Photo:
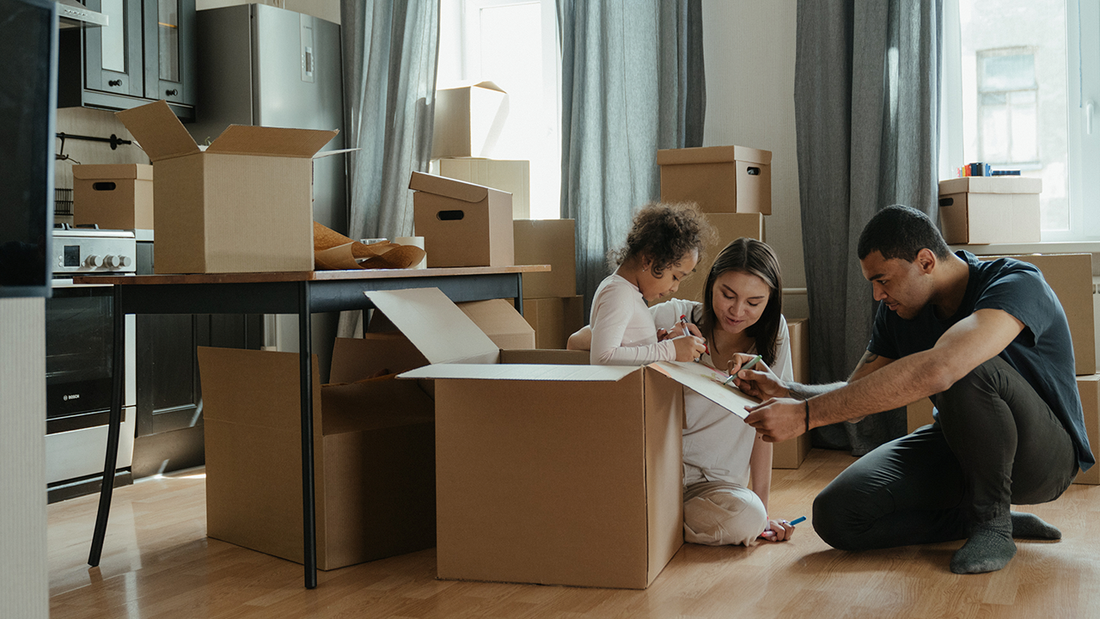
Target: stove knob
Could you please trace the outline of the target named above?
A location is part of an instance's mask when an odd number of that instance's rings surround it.
[[[95,255],[89,255],[84,259],[83,266],[88,267],[99,267],[103,266],[104,262],[103,258],[99,256]]]
[[[128,256],[123,255],[119,257],[119,262],[121,267],[130,267],[133,263],[133,259]]]
[[[132,264],[132,259],[127,256],[121,256],[107,255],[104,260],[105,266],[113,269],[126,267]]]

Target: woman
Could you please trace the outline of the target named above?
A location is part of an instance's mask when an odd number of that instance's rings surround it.
[[[795,528],[784,521],[768,519],[767,506],[771,480],[772,444],[757,437],[755,430],[736,416],[689,389],[685,393],[685,427],[683,431],[685,541],[713,545],[736,544],[752,545],[759,538],[775,541],[789,540]],[[783,380],[793,380],[787,323],[782,315],[782,283],[778,260],[769,246],[754,239],[740,238],[727,245],[715,259],[706,281],[703,303],[674,299],[650,307],[660,338],[678,336],[687,331],[705,338],[708,348],[699,361],[716,368],[728,369],[738,353],[759,354],[763,362]],[[587,326],[569,338],[569,349],[590,348],[591,333]]]

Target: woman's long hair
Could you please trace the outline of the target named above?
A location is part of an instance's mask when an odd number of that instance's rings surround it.
[[[717,344],[714,334],[718,321],[713,304],[714,286],[717,279],[729,271],[739,271],[760,277],[769,286],[770,292],[765,309],[756,323],[746,328],[745,333],[755,339],[757,352],[769,366],[774,363],[778,350],[778,334],[782,311],[782,280],[778,259],[769,245],[757,240],[743,237],[730,242],[717,256],[709,272],[704,291],[704,299],[701,318],[696,321],[717,352]]]

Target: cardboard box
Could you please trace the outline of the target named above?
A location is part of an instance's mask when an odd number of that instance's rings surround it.
[[[585,318],[583,312],[583,296],[576,295],[571,297],[555,297],[535,299],[524,299],[523,308],[523,317],[535,330],[535,347],[539,349],[564,349],[570,335],[585,325]]]
[[[1096,355],[1096,340],[1092,283],[1092,253],[1076,254],[1030,254],[1008,256],[1032,264],[1039,268],[1045,279],[1057,296],[1066,314],[1071,334],[1075,359],[1075,374],[1080,375],[1090,375],[1097,372]],[[1000,256],[979,256],[984,260],[994,259]]]
[[[424,238],[428,267],[499,266],[515,265],[514,252],[511,195],[494,189],[457,180],[412,171],[409,188],[414,190],[414,218],[415,234]]]
[[[1040,208],[1039,196],[1042,184],[1041,179],[1017,177],[968,177],[939,181],[940,226],[945,242],[952,244],[1026,243],[1041,241]]]
[[[522,265],[534,265],[549,264],[552,270],[548,272],[524,274],[523,279],[523,298],[571,297],[577,295],[576,274],[576,256],[575,221],[571,219],[553,219],[539,220],[523,219],[513,221],[515,252],[515,263]]]
[[[746,400],[715,382],[691,374],[700,364],[658,364],[647,366],[530,365],[541,360],[586,362],[585,351],[502,351],[437,289],[366,292],[375,307],[384,313],[433,364],[402,374],[401,378],[434,379],[436,396],[437,566],[439,578],[644,589],[648,586],[682,545],[682,383],[733,410],[740,410]]]
[[[698,203],[704,213],[754,213],[771,214],[771,175],[770,164],[772,155],[770,151],[738,146],[707,147],[659,150],[657,156],[661,177],[661,200],[670,202],[693,201]]]
[[[313,363],[314,433],[318,567],[327,570],[433,547],[435,525],[433,404],[415,382],[389,379],[337,386],[320,386],[316,358]],[[203,393],[208,536],[300,563],[303,550],[299,377],[299,354],[293,353],[199,347],[198,354]]]
[[[809,336],[807,330],[807,319],[787,320],[791,348],[793,377],[794,381],[804,383],[809,382]],[[773,468],[784,469],[797,469],[807,456],[812,446],[810,434],[806,433],[794,438],[773,445]]]
[[[915,402],[911,403],[906,407],[907,417],[907,432],[911,433],[919,428],[934,422],[933,411],[933,405],[930,398],[923,398]]]
[[[104,165],[74,165],[73,213],[75,225],[88,225],[97,224],[101,229],[142,230],[152,230],[154,225],[153,208],[153,166],[144,164],[108,164]]]
[[[502,299],[458,303],[459,309],[500,349],[536,349],[536,330],[519,314],[515,311],[513,303]]]
[[[203,273],[309,271],[313,270],[312,157],[338,132],[231,125],[203,151],[163,100],[116,113],[153,162],[156,222],[155,273]]]
[[[530,162],[523,160],[499,160],[480,158],[444,158],[439,160],[439,170],[441,176],[457,179],[511,193],[512,197],[512,219],[530,219]]]
[[[706,218],[717,229],[715,243],[706,248],[704,258],[697,264],[693,273],[682,282],[673,297],[703,302],[704,296],[703,290],[711,267],[718,254],[732,241],[738,238],[745,237],[764,241],[764,215],[757,213],[708,213]],[[524,279],[526,291],[527,275]]]
[[[1093,456],[1100,462],[1100,375],[1093,374],[1088,376],[1077,376],[1077,384],[1083,409],[1086,432]],[[1100,465],[1095,465],[1087,471],[1078,475],[1073,482],[1079,484],[1100,485]]]
[[[483,81],[475,84],[436,90],[433,132],[432,158],[459,157],[492,157],[508,110],[504,105],[507,93],[491,81]]]

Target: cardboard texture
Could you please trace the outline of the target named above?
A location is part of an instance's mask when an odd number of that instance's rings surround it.
[[[1083,409],[1086,432],[1093,456],[1100,462],[1100,375],[1095,374],[1087,376],[1077,376],[1077,384]],[[1100,485],[1100,465],[1095,465],[1087,471],[1078,475],[1073,482],[1079,484]]]
[[[314,358],[314,433],[318,567],[324,571],[434,546],[435,521],[433,404],[413,381],[379,380],[336,386],[320,386]],[[300,563],[303,549],[299,379],[299,354],[199,347],[198,354],[203,393],[208,536]]]
[[[771,152],[742,146],[717,146],[710,147],[658,150],[657,157],[661,178],[661,200],[667,202],[696,201],[704,213],[752,213],[771,214]]]
[[[334,384],[350,383],[366,378],[389,374],[395,374],[427,365],[428,361],[404,335],[398,332],[373,333],[367,332],[360,338],[335,338],[330,374],[330,382]]]
[[[415,235],[423,237],[428,267],[497,266],[515,265],[514,254],[511,195],[494,189],[457,180],[412,171],[409,188],[414,190],[414,217]]]
[[[489,187],[512,194],[512,219],[530,219],[530,162],[525,160],[500,160],[470,157],[444,158],[439,160],[439,175]]]
[[[1026,243],[1041,241],[1040,208],[1039,196],[1042,184],[1041,179],[1016,177],[968,177],[939,181],[940,227],[946,243],[953,244]]]
[[[525,321],[523,317],[516,312],[512,303],[501,298],[481,301],[458,303],[459,309],[501,349],[536,349],[536,336],[534,328]]]
[[[523,298],[573,297],[577,294],[576,275],[576,256],[575,221],[571,219],[548,219],[544,220],[518,219],[513,222],[515,253],[515,263],[520,265],[549,264],[552,271],[546,272],[525,274],[523,278]]]
[[[507,115],[506,92],[491,81],[483,81],[479,83],[435,90],[432,158],[461,157],[492,157]]]
[[[107,164],[103,165],[74,165],[73,213],[75,225],[98,225],[101,229],[154,230],[153,201],[153,166],[143,164]]]
[[[787,320],[791,349],[793,376],[795,382],[805,383],[809,381],[809,342],[808,319]],[[773,445],[773,468],[786,469],[798,469],[812,447],[810,434],[806,433],[794,438]]]
[[[563,298],[557,297],[549,298],[525,299],[523,305],[523,317],[535,331],[535,347],[541,349],[564,349],[570,335],[584,326],[585,322],[583,312],[583,296],[576,295],[571,297]]]
[[[158,273],[199,273],[313,271],[312,158],[338,132],[232,125],[203,152],[163,100],[116,113],[153,162],[154,174],[153,191],[157,226],[154,271]]]
[[[923,426],[928,425],[934,422],[933,411],[933,404],[929,398],[923,398],[906,406],[907,418],[907,432],[910,433]]]
[[[711,267],[715,259],[724,247],[737,238],[745,237],[764,241],[764,215],[757,213],[709,213],[705,216],[717,232],[715,242],[706,248],[704,258],[697,264],[693,273],[682,282],[673,297],[703,302],[703,290]],[[525,275],[525,291],[527,277]]]

